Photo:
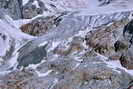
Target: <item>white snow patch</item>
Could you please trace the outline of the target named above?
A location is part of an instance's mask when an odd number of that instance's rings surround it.
[[[40,47],[45,45],[49,42],[46,42],[46,41],[38,45]]]
[[[23,19],[19,20],[14,20],[14,23],[15,27],[19,29],[23,24],[26,24],[30,22],[32,20],[28,19]]]
[[[86,30],[83,30],[82,32],[82,30],[78,32],[79,33],[74,36],[78,36],[85,37],[88,32],[94,30],[91,28],[86,28]]]
[[[116,72],[121,73],[118,69],[118,68],[123,70],[131,75],[133,75],[133,70],[129,70],[121,66],[121,65],[119,60],[115,61],[108,61],[107,62],[108,58],[99,54],[97,54],[100,58],[102,60],[107,64],[107,66],[114,69],[114,71],[118,71]]]
[[[84,60],[79,57],[76,57],[73,59],[79,62],[82,62]]]
[[[17,60],[19,53],[17,52],[16,51],[15,55],[11,56],[13,57],[8,61],[9,66],[12,67],[16,68],[17,66]]]
[[[38,1],[34,1],[32,4],[36,6],[38,8],[40,8],[39,4],[38,6]]]
[[[38,71],[35,72],[37,73],[39,77],[44,77],[50,74],[53,70],[48,70],[48,71],[44,73],[41,73]]]
[[[2,71],[1,73],[0,71],[0,76],[5,76],[5,75],[10,73],[12,71]]]
[[[46,60],[42,60],[40,63],[36,64],[31,64],[26,68],[30,68],[35,69],[40,65],[45,62],[46,62]]]
[[[58,42],[52,42],[52,46],[48,51],[49,53],[52,49],[53,51],[60,43],[60,41],[56,41]]]
[[[73,69],[74,71],[77,67],[78,69],[78,66],[82,63],[77,63]]]
[[[23,6],[29,2],[29,0],[23,0],[22,3],[23,1]]]

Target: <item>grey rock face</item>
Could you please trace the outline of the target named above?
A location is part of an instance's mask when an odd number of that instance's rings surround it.
[[[14,19],[18,19],[22,18],[22,12],[21,14],[22,10],[22,7],[21,9],[22,5],[22,0],[0,0],[0,8],[1,8],[5,9],[10,16]]]
[[[23,8],[22,12],[24,20],[25,19],[30,19],[40,14],[43,14],[44,11],[47,10],[45,7],[44,3],[40,0],[29,0],[29,2],[27,4],[22,7]],[[36,4],[34,4],[35,1]]]
[[[128,69],[133,69],[133,55],[132,48],[133,50],[132,43],[132,33],[133,35],[132,28],[132,21],[131,21],[129,22],[128,22],[122,30],[123,30],[123,33],[116,43],[113,45],[115,46],[115,50],[116,52],[120,52],[120,58],[119,59],[123,67],[127,68]]]
[[[37,64],[41,62],[43,60],[44,60],[47,55],[47,53],[45,49],[45,46],[41,46],[43,47],[38,47],[33,50],[29,53],[25,55],[25,54],[20,51],[20,54],[17,60],[18,62],[18,68],[22,66],[25,67],[26,67],[31,64]]]

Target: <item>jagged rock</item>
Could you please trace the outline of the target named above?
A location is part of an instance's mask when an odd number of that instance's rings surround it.
[[[42,43],[46,41],[47,42],[52,42],[50,43],[54,42],[59,41],[63,42],[65,40],[69,40],[67,39],[79,33],[79,31],[86,31],[88,30],[87,27],[94,23],[93,19],[96,20],[98,20],[94,26],[92,27],[96,28],[94,27],[99,27],[99,25],[102,26],[107,24],[110,23],[110,20],[113,21],[111,20],[117,21],[117,20],[119,21],[120,20],[123,19],[127,18],[127,17],[129,13],[129,12],[124,13],[121,15],[119,15],[119,19],[119,20],[114,18],[117,18],[118,18],[118,14],[117,16],[118,13],[115,13],[115,16],[114,14],[110,14],[114,17],[112,18],[108,18],[111,15],[103,15],[104,18],[103,19],[99,19],[99,17],[97,16],[92,17],[88,15],[89,16],[84,15],[86,16],[82,15],[84,16],[81,15],[81,16],[77,14],[80,14],[80,12],[74,12],[66,14],[63,18],[63,20],[61,20],[57,27],[53,28],[49,31],[48,30],[47,34],[40,36],[36,39],[32,40],[32,42],[27,45],[26,48],[28,50],[34,49],[35,48]],[[27,54],[29,53],[26,51],[25,50],[25,46],[23,46],[21,50],[22,50]],[[104,21],[104,19],[108,19],[107,18],[109,19],[109,21]]]
[[[125,72],[121,70],[112,70],[112,68],[107,67],[105,63],[101,60],[100,62],[99,57],[93,57],[93,59],[90,59],[90,57],[85,57],[86,59],[86,61],[82,62],[82,63],[75,60],[75,56],[69,56],[67,57],[60,57],[56,60],[44,62],[41,66],[36,69],[41,73],[44,73],[49,70],[52,70],[52,72],[51,72],[47,75],[39,77],[35,71],[31,69],[25,69],[21,71],[12,72],[1,79],[2,82],[4,82],[0,84],[0,89],[30,89],[34,88],[41,89],[45,88],[58,89],[90,89],[88,88],[97,89],[126,89],[129,87],[131,87],[131,82],[133,78]],[[77,65],[78,63],[78,67]]]
[[[23,32],[27,33],[31,35],[37,36],[42,35],[47,32],[52,28],[58,26],[61,20],[62,20],[61,16],[46,16],[48,17],[41,16],[43,17],[39,17],[33,20],[29,23],[22,25],[20,28],[22,31]]]
[[[72,41],[67,44],[67,46],[66,48],[63,44],[59,45],[53,50],[54,54],[63,55],[61,56],[66,56],[75,52],[78,52],[82,51],[85,47],[83,45],[84,42],[84,38],[76,36],[74,37],[73,37]]]
[[[53,83],[54,79],[50,77],[38,77],[35,72],[36,71],[25,70],[27,71],[17,71],[17,73],[13,72],[6,76],[7,77],[3,83],[4,84],[0,84],[0,89],[43,89],[47,88],[48,89]]]
[[[18,19],[22,18],[22,12],[21,14],[22,10],[22,0],[0,0],[0,8],[1,8],[5,9],[8,14],[14,19]]]
[[[128,69],[133,69],[133,51],[132,53],[133,47],[129,48],[126,52],[126,49],[125,52],[121,55],[120,59],[119,59],[123,67],[127,68]]]
[[[119,37],[121,36],[122,38],[122,26],[123,28],[125,24],[129,22],[128,20],[124,20],[122,21],[118,21],[114,22],[110,25],[106,27],[100,27],[96,29],[98,30],[91,31],[87,34],[85,40],[86,40],[86,44],[90,47],[91,47],[97,52],[107,57],[110,57],[112,59],[116,58],[119,59],[119,58],[121,54],[120,54],[115,51],[118,50],[118,46],[116,50],[116,47],[116,46],[118,42],[116,42],[118,38]],[[126,50],[127,46],[128,45],[123,45]]]
[[[116,41],[114,45],[115,48],[115,52],[121,51],[129,48],[128,47],[128,46],[122,42],[120,41]]]
[[[128,69],[133,69],[133,68],[132,64],[133,66],[132,57],[133,57],[132,52],[132,48],[133,47],[129,48],[131,44],[131,43],[128,39],[132,39],[130,38],[127,39],[127,36],[129,37],[128,35],[132,34],[132,32],[130,31],[128,31],[131,30],[131,28],[132,27],[128,25],[130,25],[132,25],[128,23],[129,21],[130,20],[125,20],[123,21],[115,22],[111,25],[107,27],[101,27],[99,31],[99,29],[94,31],[89,32],[86,37],[86,41],[87,45],[89,45],[91,47],[97,52],[107,57],[109,57],[109,59],[117,60],[121,60],[120,61],[123,67],[127,68]],[[126,27],[128,29],[129,29],[129,30],[127,30],[125,30]],[[124,27],[124,25],[125,27],[125,28]],[[124,31],[123,29],[124,28],[124,29]],[[127,34],[128,33],[130,34]],[[128,28],[127,27],[128,26]]]
[[[54,76],[59,79],[58,83],[56,83],[53,87],[53,89],[63,89],[67,88],[78,89],[87,89],[91,87],[93,89],[125,89],[130,86],[129,82],[127,81],[131,81],[128,74],[126,76],[124,71],[121,71],[121,73],[114,71],[113,72],[111,68],[106,67],[106,64],[103,63],[101,59],[101,62],[98,58],[100,57],[84,57],[85,61],[81,62],[82,63],[75,61],[77,60],[69,59],[71,58],[70,56],[63,58],[60,58],[54,59],[54,61],[46,62],[38,67],[38,70],[42,72],[50,70],[54,71],[52,72],[48,75]],[[79,64],[77,67],[76,64],[79,63]],[[118,71],[120,71],[119,69]]]
[[[127,23],[123,29],[123,34],[122,35],[115,44],[115,48],[117,52],[118,50],[120,53],[120,58],[119,59],[123,67],[127,68],[128,69],[133,69],[133,59],[132,61],[133,57],[132,59],[133,55],[132,52],[133,54],[132,49],[133,49],[132,44],[132,33],[133,35],[132,30],[132,20],[128,23]]]
[[[29,0],[28,3],[26,3],[23,7],[23,12],[22,10],[23,18],[26,19],[30,19],[40,14],[44,14],[42,13],[46,10],[47,12],[47,9],[44,4],[41,0]]]

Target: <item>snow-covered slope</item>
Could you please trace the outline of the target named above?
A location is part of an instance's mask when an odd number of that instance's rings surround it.
[[[4,15],[1,17],[0,24],[1,25],[0,32],[0,46],[1,44],[0,51],[0,57],[1,61],[0,64],[1,68],[0,69],[1,71],[7,69],[8,69],[8,67],[12,65],[13,66],[15,66],[11,64],[15,62],[16,61],[11,60],[13,61],[9,60],[13,58],[11,57],[14,57],[14,54],[13,54],[15,51],[17,49],[22,45],[27,42],[27,41],[32,39],[36,37],[31,36],[20,31],[20,29],[18,29],[16,25],[10,17],[3,12],[1,12],[1,15]],[[10,64],[7,63],[10,62]]]
[[[131,0],[72,0],[74,1],[70,0],[37,0],[39,1],[35,0],[31,1],[26,0],[22,1],[24,2],[24,6],[30,4],[28,5],[32,4],[36,6],[38,9],[38,7],[40,8],[42,3],[45,4],[41,6],[46,9],[42,9],[44,10],[43,14],[45,15],[46,14],[53,13],[57,13],[65,11],[78,11],[82,10],[85,14],[91,14],[95,15],[93,14],[111,13],[125,11],[132,11],[132,5],[133,1]]]
[[[93,52],[93,48],[85,43],[85,37],[88,32],[94,32],[92,31],[102,30],[107,27],[114,23],[128,20],[127,24],[132,18],[133,2],[132,0],[34,0],[32,4],[39,8],[40,8],[39,3],[40,1],[44,4],[47,9],[46,11],[44,10],[43,14],[35,16],[35,17],[27,20],[23,19],[16,21],[14,21],[4,13],[0,12],[2,13],[0,23],[1,26],[0,31],[0,75],[8,72],[12,73],[13,71],[19,69],[21,72],[21,68],[27,67],[23,69],[33,69],[37,75],[37,77],[45,77],[51,75],[53,79],[60,74],[67,72],[71,70],[71,72],[81,70],[87,67],[90,71],[94,71],[93,67],[97,69],[101,67],[101,72],[106,71],[103,77],[99,77],[93,78],[102,81],[106,75],[110,78],[109,76],[114,77],[115,75],[120,76],[124,75],[128,76],[127,80],[133,80],[129,78],[133,76],[133,70],[126,69],[121,66],[120,62],[116,61],[107,61],[110,59],[101,54]],[[41,36],[35,37],[22,32],[19,28],[22,24],[26,24],[31,22],[39,17],[45,17],[49,16],[63,14],[61,13],[66,13],[61,16],[61,20],[59,24],[51,29],[45,34]],[[32,0],[23,0],[23,6],[28,5],[29,2],[32,2]],[[111,38],[117,42],[118,37],[115,39]],[[122,32],[123,27],[119,28]],[[122,81],[121,77],[117,77]],[[89,73],[93,75],[93,72]],[[64,74],[63,77],[66,76],[68,76]],[[57,69],[55,68],[60,65]],[[113,79],[107,81],[112,81]],[[84,89],[83,87],[79,89]],[[120,87],[116,89],[121,89]],[[111,70],[112,76],[110,73]],[[114,29],[116,28],[111,27]]]

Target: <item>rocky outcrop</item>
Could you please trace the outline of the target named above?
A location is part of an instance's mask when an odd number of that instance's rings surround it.
[[[0,89],[30,89],[34,88],[41,89],[45,88],[58,89],[86,89],[90,88],[95,89],[128,89],[128,87],[131,87],[131,82],[133,78],[125,72],[119,69],[118,70],[114,70],[111,68],[107,67],[105,63],[101,60],[99,60],[99,57],[93,56],[85,56],[83,55],[79,57],[79,60],[84,57],[84,61],[80,62],[80,61],[76,60],[75,56],[70,55],[65,57],[52,58],[55,60],[51,61],[49,61],[43,62],[39,67],[38,65],[37,70],[31,69],[24,69],[21,71],[14,71],[9,74],[5,76],[1,77],[1,80]],[[38,73],[43,74],[39,76],[38,77]]]
[[[125,39],[126,41],[124,42],[124,41],[121,41],[121,43],[122,43],[128,47],[126,49],[124,49],[124,51],[121,51],[121,57],[119,59],[123,67],[127,68],[127,69],[133,69],[133,52],[132,52],[132,49],[133,49],[132,44]],[[125,42],[127,42],[125,43]]]
[[[30,19],[40,14],[43,14],[43,12],[48,10],[45,6],[45,4],[40,0],[30,0],[21,8],[23,8],[22,13],[24,19]]]
[[[133,49],[132,47],[132,31],[131,33],[132,26],[129,27],[129,21],[131,24],[132,20],[131,22],[128,20],[125,20],[121,21],[115,22],[110,25],[106,27],[101,27],[93,31],[90,31],[86,36],[85,41],[86,39],[86,43],[89,47],[93,47],[91,48],[96,52],[100,53],[100,54],[105,56],[112,60],[120,60],[121,65],[126,68],[129,69],[133,69],[133,61],[132,59],[133,55],[131,50]],[[130,30],[125,30],[125,29],[129,29]],[[130,34],[131,36],[129,36]]]
[[[18,19],[22,18],[22,12],[21,14],[22,10],[22,4],[21,0],[0,0],[0,8],[3,9],[1,8],[5,9],[6,12],[14,19]]]
[[[119,50],[120,52],[120,49],[124,49],[128,48],[128,46],[121,43],[120,45],[120,42],[116,42],[119,37],[121,38],[122,36],[123,29],[121,28],[125,27],[123,26],[129,22],[128,20],[123,20],[121,21],[117,21],[113,23],[106,27],[102,26],[104,27],[95,28],[97,29],[93,31],[91,31],[88,33],[87,34],[85,40],[87,41],[86,44],[90,47],[91,47],[97,52],[103,55],[112,59],[119,59],[121,55],[118,51]],[[117,47],[118,45],[119,43],[119,47]]]
[[[43,35],[34,40],[33,39],[31,43],[30,42],[24,46],[21,49],[20,51],[22,51],[22,53],[28,54],[29,52],[31,52],[38,47],[38,45],[40,45],[42,43],[46,41],[46,42],[50,42],[48,47],[50,48],[52,45],[51,45],[52,43],[51,42],[56,42],[57,40],[61,42],[63,41],[64,43],[65,39],[68,39],[69,37],[73,37],[74,35],[77,34],[78,32],[82,30],[82,31],[86,31],[87,30],[86,28],[92,24],[95,24],[95,25],[93,25],[93,29],[95,29],[95,30],[92,30],[88,32],[85,38],[86,43],[88,46],[90,48],[91,47],[95,52],[100,53],[102,55],[106,56],[106,57],[109,57],[109,59],[113,59],[113,60],[116,60],[119,59],[121,55],[121,52],[119,50],[121,50],[121,47],[119,48],[117,44],[118,42],[116,42],[118,40],[119,37],[122,38],[120,37],[122,35],[123,28],[125,24],[127,24],[129,21],[128,18],[125,17],[125,15],[127,15],[127,17],[128,17],[128,12],[127,13],[124,13],[123,14],[119,16],[119,20],[117,20],[113,22],[107,26],[104,26],[110,22],[107,21],[106,22],[102,20],[107,19],[107,18],[109,15],[102,16],[105,18],[101,19],[101,20],[99,20],[101,18],[97,17],[98,16],[90,17],[90,16],[81,16],[81,17],[79,16],[76,17],[74,14],[79,14],[79,12],[73,12],[73,13],[69,13],[69,14],[63,17],[63,20],[62,20],[62,17],[58,17],[59,16],[55,17],[48,18],[48,20],[45,21],[48,21],[48,23],[50,23],[50,25],[45,25],[46,22],[44,21],[44,19],[46,19],[45,17],[43,20],[39,20],[43,18],[38,18],[32,21],[33,22],[35,21],[36,24],[35,25],[36,28],[32,28],[32,25],[33,23],[30,25],[30,24],[26,24],[21,27],[22,31],[29,33],[29,34],[36,34],[38,35],[39,33],[43,33],[43,30],[44,30],[44,33],[47,31],[48,31],[46,35]],[[63,56],[65,56],[70,54],[73,53],[74,51],[79,51],[80,49],[83,49],[82,46],[83,41],[79,41],[79,43],[73,43],[67,44],[69,47],[65,49],[64,49],[65,47],[60,47],[60,46],[55,47],[55,49],[53,51],[54,54],[58,54]],[[122,45],[119,45],[123,47],[122,50],[126,49],[127,47],[126,45],[123,46],[123,44]],[[119,13],[111,14],[117,17],[116,18],[118,18],[118,15],[117,15]],[[55,28],[52,28],[50,27],[51,25],[57,26]],[[95,20],[98,20],[96,23],[93,23]],[[112,19],[115,19],[115,17],[114,18],[110,18],[111,20],[112,21]],[[44,25],[42,24],[43,21],[45,22]],[[101,22],[100,24],[97,24],[98,22]],[[57,23],[54,23],[55,20]],[[57,24],[59,20],[59,24]],[[49,32],[48,30],[51,29]],[[55,19],[57,18],[57,21]],[[38,23],[36,23],[36,20]],[[91,21],[88,23],[88,21]],[[38,26],[38,23],[39,23],[39,26]],[[54,24],[51,24],[51,23],[54,23]],[[46,28],[49,28],[48,30]],[[26,50],[29,50],[29,51],[26,51]],[[88,28],[89,31],[90,29]],[[102,23],[101,21],[103,21]],[[41,28],[43,28],[42,30]],[[70,31],[69,29],[71,29]],[[39,31],[38,33],[37,31]],[[95,19],[92,18],[95,18]],[[101,25],[101,26],[98,26]],[[29,26],[29,29],[28,26]],[[45,27],[46,26],[46,28]],[[86,34],[86,33],[84,35]],[[82,37],[81,38],[82,39]]]
[[[63,19],[62,16],[63,18],[63,13],[61,14],[56,16],[52,15],[54,16],[46,16],[48,17],[42,16],[37,18],[28,23],[21,26],[20,28],[22,31],[23,32],[27,33],[34,36],[39,36],[43,35],[51,29],[57,27],[62,19]]]
[[[133,69],[133,59],[132,61],[133,57],[132,59],[133,55],[132,48],[133,50],[132,43],[132,23],[131,25],[132,21],[129,21],[131,22],[127,23],[123,29],[123,33],[121,37],[118,39],[114,45],[116,50],[116,52],[120,52],[120,58],[119,59],[123,67],[124,67],[128,69]]]
[[[131,48],[129,49],[122,54],[121,53],[120,61],[123,67],[127,68],[128,69],[133,69],[133,54],[131,50],[133,49]]]
[[[63,56],[67,56],[75,52],[79,52],[84,50],[84,48],[85,48],[83,44],[84,42],[84,38],[83,38],[79,36],[75,36],[75,38],[74,36],[71,42],[67,44],[67,47],[64,46],[66,45],[61,44],[56,47],[55,48],[53,51],[54,54],[57,54]]]

